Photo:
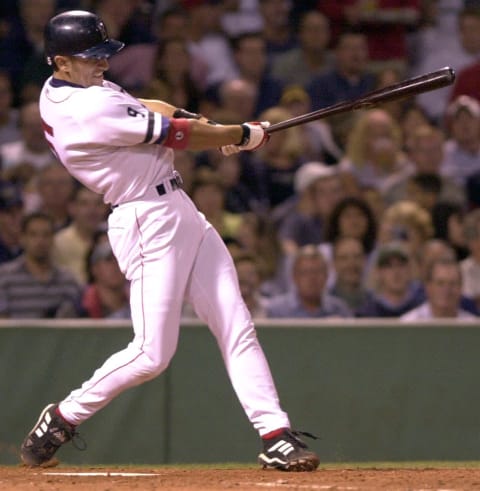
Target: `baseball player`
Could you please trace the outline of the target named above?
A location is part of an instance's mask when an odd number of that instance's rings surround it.
[[[290,471],[311,471],[317,468],[319,459],[290,427],[288,416],[281,408],[267,362],[257,339],[251,317],[241,297],[234,265],[226,247],[216,231],[198,211],[182,188],[181,176],[174,170],[174,149],[201,150],[218,147],[225,155],[244,150],[254,150],[266,143],[268,123],[249,122],[239,125],[212,125],[203,117],[172,106],[162,101],[138,100],[116,85],[104,79],[109,57],[122,49],[123,43],[109,38],[104,24],[98,16],[86,11],[68,11],[52,18],[45,28],[45,53],[54,73],[45,83],[40,96],[40,108],[46,137],[54,153],[76,179],[102,196],[113,207],[108,221],[111,246],[122,270],[131,284],[131,307],[134,339],[125,349],[113,355],[81,386],[60,402],[46,406],[20,448],[24,464],[35,466],[48,462],[60,446],[76,436],[76,427],[96,413],[124,390],[154,378],[166,369],[176,349],[183,299],[189,300],[199,317],[206,323],[218,342],[232,385],[250,421],[263,440],[263,450],[257,459],[262,466]]]

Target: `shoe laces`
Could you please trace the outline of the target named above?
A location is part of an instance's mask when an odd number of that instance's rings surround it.
[[[290,431],[294,436],[298,436],[300,435],[305,436],[312,439],[320,439],[320,437],[318,437],[315,435],[309,432],[302,431],[298,430],[290,430]]]
[[[72,444],[77,450],[81,451],[85,451],[87,448],[87,444],[83,437],[80,434],[75,428],[73,428],[71,434],[71,440]]]
[[[286,430],[287,435],[294,439],[296,443],[300,445],[303,448],[307,448],[307,446],[304,441],[299,437],[301,436],[305,436],[312,439],[318,439],[320,438],[316,436],[309,432],[302,431],[298,430]]]

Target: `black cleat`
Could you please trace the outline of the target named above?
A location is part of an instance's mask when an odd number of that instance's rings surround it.
[[[273,438],[264,441],[264,451],[258,455],[258,462],[264,469],[269,468],[293,472],[308,471],[315,471],[320,462],[319,457],[313,452],[309,450],[307,446],[297,435],[302,434],[315,438],[317,438],[307,433],[299,432],[285,429],[281,434]]]
[[[56,411],[58,404],[49,404],[43,410],[37,422],[27,436],[21,446],[20,455],[24,464],[31,466],[39,466],[45,464],[50,461],[60,446],[71,440],[76,434],[75,427],[70,424],[59,415]]]

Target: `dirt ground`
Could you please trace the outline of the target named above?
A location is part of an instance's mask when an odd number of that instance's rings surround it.
[[[25,491],[106,491],[123,490],[146,491],[218,490],[233,489],[237,491],[258,490],[262,489],[360,491],[392,490],[411,491],[445,491],[480,490],[480,468],[420,468],[390,469],[386,468],[370,469],[338,468],[333,469],[320,467],[316,472],[306,473],[288,473],[277,471],[235,467],[186,468],[175,467],[139,468],[130,467],[126,468],[78,468],[61,466],[53,468],[29,468],[18,466],[0,466],[0,491],[8,490]]]

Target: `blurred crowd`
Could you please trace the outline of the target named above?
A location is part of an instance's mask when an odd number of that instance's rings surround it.
[[[184,189],[223,238],[234,259],[243,298],[255,318],[320,318],[391,317],[407,321],[440,318],[476,319],[480,314],[480,1],[452,0],[87,0],[2,0],[0,7],[0,318],[129,318],[129,287],[110,249],[105,225],[110,209],[100,197],[73,180],[51,152],[44,136],[38,105],[39,91],[51,71],[43,56],[43,29],[49,18],[63,10],[84,9],[96,12],[104,21],[110,36],[126,43],[126,48],[111,59],[107,77],[138,97],[160,99],[224,124],[258,120],[274,123],[358,97],[370,91],[448,66],[457,71],[454,85],[366,110],[352,111],[273,133],[268,143],[256,152],[244,152],[226,157],[217,150],[197,153],[177,151],[175,164],[184,181]],[[185,304],[185,318],[196,314]]]

